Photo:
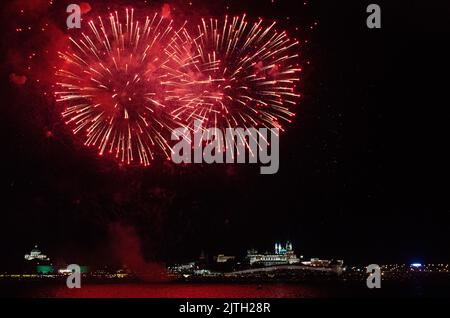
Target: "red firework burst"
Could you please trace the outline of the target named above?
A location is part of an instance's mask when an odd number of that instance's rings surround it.
[[[180,83],[179,79],[183,74],[183,69],[193,63],[189,41],[184,25],[176,30],[173,21],[155,14],[151,17],[147,17],[143,25],[134,18],[134,10],[127,9],[125,19],[121,21],[117,12],[111,13],[105,23],[100,16],[96,22],[89,22],[89,34],[82,33],[77,39],[70,38],[71,46],[66,52],[59,52],[60,57],[65,61],[64,66],[56,73],[62,79],[58,84],[61,90],[55,93],[58,102],[64,102],[66,107],[62,114],[67,124],[71,126],[75,134],[84,134],[84,145],[98,148],[99,154],[112,153],[122,162],[130,164],[135,162],[144,165],[149,165],[157,152],[169,157],[170,149],[165,134],[171,131],[175,122],[167,114],[166,101],[174,98],[169,95]]]
[[[195,51],[196,63],[187,77],[183,79],[184,89],[180,95],[173,91],[171,97],[180,102],[180,106],[171,112],[174,118],[189,121],[197,119],[201,120],[204,124],[224,129],[230,127],[262,127],[283,129],[283,122],[290,122],[294,113],[289,109],[297,104],[300,96],[295,91],[301,70],[298,64],[299,53],[295,52],[300,42],[291,40],[285,32],[276,32],[274,23],[266,26],[262,19],[253,24],[247,22],[245,14],[241,17],[227,18],[222,23],[216,19],[202,20],[202,24],[198,26],[198,37],[191,38]]]
[[[70,38],[72,46],[68,51],[59,53],[66,63],[57,73],[62,79],[58,84],[62,91],[56,91],[57,101],[65,103],[66,107],[62,115],[75,134],[84,134],[86,146],[97,147],[100,155],[111,152],[121,161],[129,164],[135,162],[147,166],[158,152],[168,157],[171,151],[167,137],[177,125],[191,128],[193,120],[202,120],[202,129],[212,126],[221,129],[241,127],[245,128],[260,127],[283,129],[283,123],[289,122],[294,114],[290,108],[297,104],[300,95],[295,92],[301,70],[298,64],[298,41],[291,40],[285,32],[276,32],[274,23],[267,25],[261,20],[252,24],[246,21],[245,15],[220,22],[216,19],[202,20],[195,38],[191,36],[184,25],[174,29],[174,22],[162,16],[147,17],[143,25],[134,18],[134,10],[126,10],[126,15],[122,24],[117,12],[110,14],[106,28],[101,16],[96,22],[89,22],[89,34],[82,33],[77,39]],[[239,142],[247,143],[242,135]]]

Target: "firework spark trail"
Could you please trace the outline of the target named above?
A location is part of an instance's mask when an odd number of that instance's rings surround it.
[[[202,129],[212,126],[222,129],[241,127],[247,128],[256,127],[277,128],[283,131],[283,126],[295,114],[289,109],[297,104],[300,95],[294,92],[301,70],[297,63],[299,55],[295,52],[300,42],[290,40],[285,32],[278,33],[275,29],[275,23],[266,26],[262,20],[252,24],[247,23],[246,16],[227,18],[222,23],[215,19],[203,20],[193,38],[184,25],[175,29],[173,21],[155,14],[151,17],[147,17],[143,25],[134,18],[134,10],[127,10],[124,23],[120,20],[117,12],[111,13],[106,24],[100,16],[97,22],[89,22],[89,34],[82,33],[78,39],[70,38],[72,49],[67,52],[59,52],[60,57],[67,63],[57,73],[63,80],[58,84],[62,91],[55,92],[58,101],[68,105],[62,115],[75,134],[85,133],[85,145],[98,147],[100,155],[111,152],[121,161],[129,164],[135,162],[147,166],[159,150],[168,158],[171,150],[166,137],[176,126],[185,126],[192,130],[192,122],[200,119],[203,123]],[[239,134],[237,142],[249,146],[245,136]],[[248,137],[268,144],[262,135]],[[234,145],[221,145],[221,152]]]
[[[197,36],[190,39],[195,51],[195,55],[200,61],[192,66],[192,71],[183,79],[184,89],[172,90],[170,99],[176,99],[181,105],[171,112],[174,118],[189,122],[195,120],[203,121],[204,127],[213,126],[222,129],[237,127],[256,127],[277,128],[283,131],[283,123],[288,123],[295,114],[290,109],[297,104],[300,96],[295,91],[301,69],[298,64],[298,41],[292,41],[285,32],[276,32],[274,23],[266,27],[262,19],[253,24],[246,21],[246,16],[230,18],[226,16],[224,21],[220,22],[216,19],[202,20],[202,25],[198,25]],[[240,136],[239,141],[249,145],[244,136]]]
[[[118,12],[111,13],[106,21],[100,16],[96,22],[89,21],[89,34],[82,33],[78,39],[70,38],[72,46],[67,52],[59,52],[60,57],[65,60],[64,67],[57,72],[62,81],[57,83],[61,90],[55,93],[58,102],[63,102],[67,106],[62,114],[67,124],[73,127],[74,134],[85,134],[84,145],[97,147],[101,156],[105,153],[114,154],[122,162],[129,164],[136,162],[145,166],[149,165],[157,152],[169,157],[171,149],[165,136],[166,132],[172,131],[176,122],[168,114],[166,101],[175,99],[170,94],[182,83],[181,79],[187,76],[182,72],[197,62],[191,55],[191,39],[188,35],[185,26],[175,29],[173,21],[155,14],[151,17],[147,17],[144,24],[134,18],[134,9],[127,10],[124,21],[120,20]]]

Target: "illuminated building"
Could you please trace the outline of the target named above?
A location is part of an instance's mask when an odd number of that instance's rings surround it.
[[[47,255],[43,254],[42,253],[38,248],[37,244],[34,249],[31,250],[30,254],[27,254],[24,256],[25,260],[30,261],[36,260],[39,261],[49,261],[50,259]]]
[[[267,266],[278,265],[297,264],[301,261],[296,255],[293,250],[292,243],[288,241],[284,247],[279,243],[275,243],[275,250],[274,254],[261,254],[254,250],[249,250],[247,253],[247,258],[251,266],[252,265],[262,265]]]
[[[180,264],[168,267],[168,270],[171,272],[176,273],[180,273],[191,272],[189,273],[195,272],[193,271],[197,269],[195,262],[191,262],[187,264]]]
[[[66,268],[60,268],[58,271],[59,274],[64,275],[69,275],[73,273],[73,271]],[[80,266],[80,272],[83,274],[89,273],[89,268],[86,266]]]
[[[49,265],[38,265],[37,264],[36,269],[37,274],[44,275],[46,275],[53,274],[55,270],[54,270],[53,266]]]
[[[329,260],[322,260],[318,258],[311,258],[311,260],[309,261],[302,262],[303,265],[315,267],[329,267],[331,263],[331,261]]]
[[[228,263],[226,262],[231,261],[235,259],[235,256],[227,256],[223,254],[219,254],[219,255],[215,257],[215,261],[218,263]]]
[[[302,262],[302,264],[306,266],[317,267],[330,267],[334,266],[343,267],[344,261],[342,260],[324,260],[317,258],[311,258],[311,260]]]

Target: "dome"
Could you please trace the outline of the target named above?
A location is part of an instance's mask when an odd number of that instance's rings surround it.
[[[37,244],[34,248],[34,249],[31,250],[31,254],[41,254],[41,251],[39,250]]]

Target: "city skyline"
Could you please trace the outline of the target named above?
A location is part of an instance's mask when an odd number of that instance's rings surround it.
[[[449,48],[444,44],[450,33],[450,27],[445,4],[411,1],[409,5],[379,0],[383,18],[382,29],[372,29],[366,24],[368,3],[355,2],[270,0],[168,1],[99,0],[83,4],[81,29],[67,29],[67,7],[73,1],[15,0],[1,4],[2,26],[0,94],[2,98],[2,161],[0,249],[5,256],[0,263],[0,272],[17,268],[24,263],[24,254],[37,244],[53,264],[122,265],[129,262],[137,271],[196,260],[202,252],[212,259],[216,256],[246,256],[249,249],[274,253],[274,243],[291,241],[295,254],[288,257],[295,263],[300,255],[321,260],[340,260],[359,267],[374,264],[406,264],[405,272],[409,274],[410,264],[446,264],[450,263],[447,185],[450,169],[447,151],[447,81],[438,77],[449,74]],[[178,164],[170,160],[163,135],[197,117],[221,127],[251,125],[280,127],[279,164],[276,175],[260,175],[260,164]],[[151,21],[145,16],[158,16],[169,37],[160,41],[156,31],[152,39],[160,45],[152,51],[154,59],[146,62],[147,47],[136,45],[145,34],[130,21]],[[126,53],[133,64],[132,89],[127,90],[130,80],[128,61],[123,59],[112,75],[115,57],[106,42],[122,43],[118,36],[129,39],[116,56]],[[229,40],[229,46],[218,46],[219,25]],[[77,44],[90,52],[84,63],[78,57]],[[182,45],[172,47],[178,28],[183,29]],[[101,38],[99,16],[111,23]],[[89,106],[69,104],[79,99],[90,101]],[[154,106],[140,107],[143,95]],[[83,66],[75,75],[71,61]],[[154,65],[163,55],[169,63]],[[153,108],[165,101],[168,109]],[[207,63],[204,52],[213,48]],[[158,119],[170,115],[169,124]],[[231,75],[227,73],[230,66],[237,67]],[[133,49],[143,57],[135,60]],[[229,60],[227,48],[235,50]],[[121,11],[120,19],[110,14]],[[154,128],[164,125],[164,132]],[[288,248],[277,246],[275,252]],[[93,28],[90,19],[98,21]],[[173,91],[164,85],[175,85]],[[131,31],[120,33],[128,26]]]

